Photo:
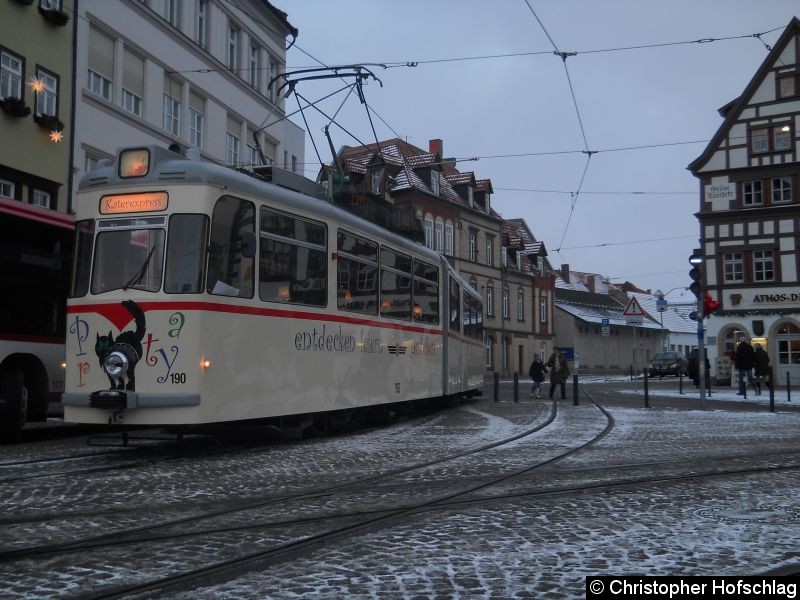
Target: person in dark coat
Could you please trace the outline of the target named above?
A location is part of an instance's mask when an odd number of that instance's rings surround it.
[[[754,370],[756,381],[758,388],[758,395],[761,391],[761,383],[764,382],[769,390],[771,389],[772,383],[770,379],[770,360],[767,353],[760,344],[755,345],[754,358]]]
[[[550,381],[549,398],[553,398],[556,385],[560,386],[561,399],[566,399],[565,384],[569,375],[569,368],[566,359],[561,351],[559,347],[554,347],[554,350],[548,360],[547,365],[550,375]]]
[[[535,354],[529,370],[529,375],[532,380],[532,387],[530,395],[531,397],[540,398],[541,385],[544,381],[545,377],[545,366],[541,358],[538,354]]]
[[[739,373],[739,388],[737,395],[745,395],[745,375],[747,378],[747,385],[751,385],[757,393],[757,389],[753,377],[752,370],[755,365],[755,353],[752,347],[745,337],[741,336],[735,352],[735,366]]]
[[[699,363],[699,351],[695,349],[691,351],[688,361],[688,373],[695,386],[699,388],[700,384]],[[705,363],[705,371],[706,389],[710,390],[710,363],[706,354]]]

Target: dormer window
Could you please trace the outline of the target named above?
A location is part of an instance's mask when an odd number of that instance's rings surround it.
[[[440,193],[440,172],[436,170],[431,170],[431,190],[434,195],[438,196]]]
[[[474,188],[468,186],[467,190],[467,194],[468,206],[471,208],[475,207],[474,206]]]
[[[371,190],[372,194],[377,195],[381,194],[380,193],[381,175],[381,171],[375,171],[371,173]]]
[[[491,210],[491,199],[490,201],[491,194],[487,191],[485,194],[485,205],[486,211],[488,214]]]

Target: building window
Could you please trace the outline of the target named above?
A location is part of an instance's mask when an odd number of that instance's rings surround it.
[[[491,336],[487,336],[485,341],[486,355],[486,369],[493,369],[494,361],[493,363],[494,347],[494,341]]]
[[[180,101],[168,93],[163,93],[163,128],[171,134],[176,137],[180,135]]]
[[[177,28],[179,27],[179,0],[165,0],[165,11],[164,16],[167,21],[173,26]]]
[[[763,205],[762,181],[751,181],[743,183],[743,202],[744,206],[752,206]]]
[[[539,319],[540,323],[548,323],[548,303],[547,296],[541,295],[539,299]]]
[[[489,282],[486,289],[486,312],[487,316],[492,317],[494,316],[494,292],[493,285]]]
[[[757,129],[753,129],[749,131],[750,139],[750,151],[754,154],[762,154],[772,152],[787,151],[792,149],[794,136],[792,127],[790,123],[785,122],[766,127],[761,127]]]
[[[227,60],[227,65],[229,69],[235,72],[238,72],[238,51],[239,29],[233,26],[229,26],[228,31]]]
[[[22,98],[22,83],[23,61],[20,57],[3,49],[0,53],[0,99],[11,97],[16,98]]]
[[[469,230],[469,259],[474,262],[477,262],[478,254],[477,248],[478,246],[478,242],[477,238],[478,236],[477,231],[473,230]]]
[[[88,77],[87,88],[93,93],[109,101],[112,100],[114,61],[114,49],[115,43],[113,39],[93,28],[90,28],[89,43]]]
[[[494,240],[490,237],[486,237],[486,264],[489,266],[493,266],[493,254],[494,256],[493,244]]]
[[[781,73],[776,74],[777,92],[777,98],[786,98],[796,96],[800,87],[798,79],[800,76],[800,72],[794,71]]]
[[[723,255],[723,264],[724,278],[726,283],[744,282],[744,264],[742,252],[735,252],[733,253],[727,253]]]
[[[268,90],[268,99],[274,104],[277,99],[276,91],[279,83],[275,79],[279,72],[279,65],[278,61],[271,53],[268,58],[269,62],[269,70],[270,84]]]
[[[291,171],[294,173],[298,172],[297,171],[297,156],[292,154],[291,159]]]
[[[509,296],[510,296],[508,288],[503,288],[502,293],[502,315],[504,319],[510,319],[510,300]]]
[[[198,0],[196,16],[196,40],[198,45],[202,48],[207,48],[207,0]]]
[[[249,76],[248,80],[251,87],[257,90],[260,88],[260,58],[261,50],[257,45],[253,44],[250,46],[249,67]]]
[[[444,252],[444,223],[441,218],[437,218],[435,222],[434,229],[434,240],[435,244],[434,249],[439,252]]]
[[[771,179],[771,199],[773,204],[777,203],[788,202],[792,200],[791,177],[779,177]]]
[[[454,250],[454,230],[453,225],[449,221],[445,225],[445,254],[452,257]]]
[[[774,273],[773,254],[771,250],[753,251],[754,281],[760,282],[767,281],[772,281],[774,278]]]
[[[518,290],[517,299],[517,310],[518,314],[517,317],[518,321],[525,321],[525,311],[524,290]]]
[[[436,170],[431,170],[431,190],[434,195],[438,196],[440,193],[440,172]]]
[[[261,165],[260,155],[258,151],[256,138],[251,129],[248,129],[248,135],[246,139],[246,161],[245,168],[251,171],[257,166]]]
[[[240,151],[241,123],[228,116],[226,136],[226,148],[225,159],[228,164],[233,165],[238,165],[240,160]]]
[[[31,204],[45,208],[51,208],[51,195],[47,192],[42,190],[36,189],[32,189]]]
[[[204,113],[205,103],[204,99],[194,93],[190,93],[189,108],[189,140],[190,144],[198,148],[203,148],[204,136]]]
[[[474,206],[474,188],[470,186],[470,187],[467,188],[467,194],[468,206],[471,208],[475,207]]]
[[[15,189],[15,184],[11,181],[0,179],[0,197],[14,199]]]
[[[58,112],[58,78],[51,73],[41,68],[37,68],[36,73],[36,78],[43,86],[42,91],[36,93],[36,115],[46,115],[57,116]]]
[[[426,215],[423,224],[424,233],[425,237],[425,247],[433,249],[433,230],[434,224],[433,219],[430,215]]]
[[[141,117],[143,113],[144,75],[144,60],[138,56],[125,49],[123,56],[124,61],[122,92],[122,105],[125,110],[131,113]]]

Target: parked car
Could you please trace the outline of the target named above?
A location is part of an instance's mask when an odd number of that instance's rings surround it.
[[[669,375],[679,376],[680,375],[686,375],[688,367],[688,359],[679,352],[670,351],[656,354],[652,360],[649,367],[649,377]]]

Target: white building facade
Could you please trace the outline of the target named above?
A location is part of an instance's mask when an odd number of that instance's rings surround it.
[[[234,3],[220,0],[82,0],[78,5],[76,73],[76,129],[73,164],[76,185],[83,173],[94,168],[99,160],[113,158],[118,147],[153,143],[198,148],[205,159],[246,168],[261,164],[254,141],[254,131],[268,163],[299,173],[304,162],[304,131],[285,117],[283,103],[276,97],[278,85],[267,86],[272,77],[285,71],[287,37],[298,35],[283,13],[263,0],[240,0]]]
[[[700,181],[701,199],[700,205],[701,247],[705,255],[704,272],[706,290],[723,305],[719,313],[707,320],[707,348],[712,371],[723,369],[740,332],[767,350],[778,381],[784,384],[788,372],[792,382],[800,382],[800,262],[797,257],[800,237],[800,141],[800,20],[794,18],[739,98],[720,110],[725,120],[704,152],[688,167]]]

